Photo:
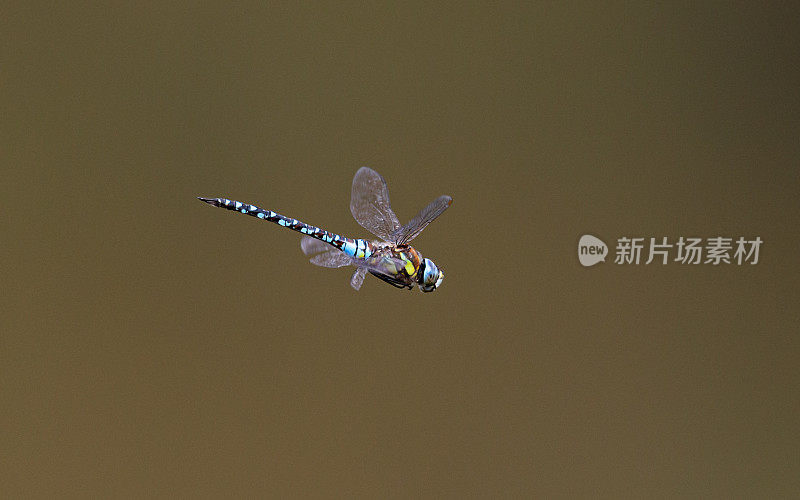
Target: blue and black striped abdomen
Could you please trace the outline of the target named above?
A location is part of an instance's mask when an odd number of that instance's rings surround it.
[[[202,201],[212,205],[241,213],[274,223],[320,240],[333,246],[348,255],[355,258],[368,258],[373,252],[373,245],[366,240],[346,238],[339,235],[282,215],[270,210],[265,210],[256,206],[224,198],[209,198],[197,197]]]
[[[313,237],[330,244],[338,249],[343,250],[348,239],[335,234],[297,220],[290,218],[269,210],[265,210],[253,205],[223,198],[209,198],[197,197],[202,201],[215,206],[238,212],[265,220]]]

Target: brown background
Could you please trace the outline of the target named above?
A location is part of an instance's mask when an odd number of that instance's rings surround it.
[[[249,493],[289,496],[429,496],[782,497],[800,493],[798,290],[798,177],[800,86],[797,69],[800,23],[794,9],[741,4],[642,6],[637,3],[417,6],[209,4],[193,6],[116,2],[90,7],[19,4],[3,9],[2,51],[3,295],[2,299],[0,490],[4,496],[242,496]],[[305,262],[295,233],[198,203],[196,195],[235,197],[349,236],[366,236],[348,212],[351,175],[366,164],[387,178],[396,211],[404,221],[437,195],[451,194],[455,204],[414,243],[448,274],[437,293],[401,292],[370,277],[358,294],[348,286],[349,271],[320,269]],[[755,266],[579,266],[575,246],[585,232],[614,243],[620,236],[762,237],[761,262]]]

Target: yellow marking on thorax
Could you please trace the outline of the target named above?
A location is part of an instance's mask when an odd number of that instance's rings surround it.
[[[407,246],[405,250],[399,253],[400,258],[405,262],[404,269],[406,273],[409,277],[413,277],[416,273],[418,269],[420,258],[418,253],[413,247]]]
[[[413,276],[416,271],[416,269],[414,265],[410,260],[406,259],[405,269],[407,273],[409,276]]]
[[[416,267],[412,259],[412,256],[403,252],[399,252],[398,255],[401,260],[404,261],[404,269],[406,273],[409,277],[414,275],[416,271]]]

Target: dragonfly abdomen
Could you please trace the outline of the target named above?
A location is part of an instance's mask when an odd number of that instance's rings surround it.
[[[360,246],[356,244],[357,240],[352,240],[305,223],[296,219],[290,218],[270,210],[263,209],[254,205],[248,204],[233,200],[222,198],[208,198],[198,197],[198,199],[214,206],[238,212],[271,222],[320,240],[333,246],[349,255],[354,256]],[[353,253],[346,251],[350,249]]]
[[[371,257],[375,250],[375,248],[373,244],[367,240],[363,239],[359,239],[343,238],[344,244],[340,250],[346,254],[357,259],[366,259]]]

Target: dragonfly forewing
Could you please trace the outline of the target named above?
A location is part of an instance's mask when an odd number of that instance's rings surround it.
[[[408,243],[419,235],[425,228],[429,224],[442,214],[452,203],[452,198],[444,194],[433,201],[423,209],[410,221],[405,225],[397,229],[390,235],[391,241],[401,245]]]
[[[361,226],[385,241],[390,241],[390,234],[400,227],[399,220],[391,208],[387,184],[382,176],[368,167],[362,167],[357,172],[353,180],[350,207],[352,215]]]

